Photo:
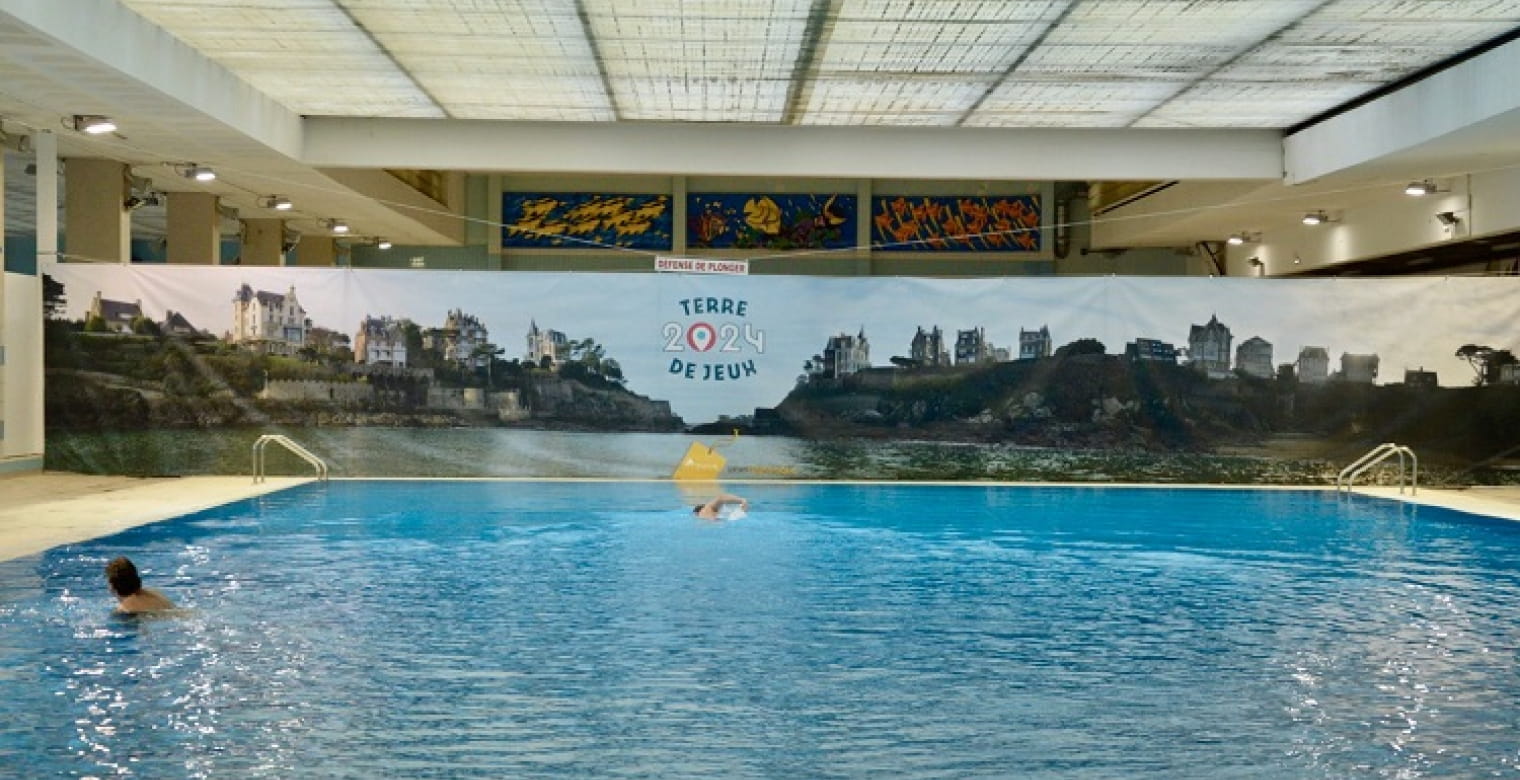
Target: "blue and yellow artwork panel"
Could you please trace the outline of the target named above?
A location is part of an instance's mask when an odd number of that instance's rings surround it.
[[[610,248],[668,251],[672,249],[673,221],[670,196],[665,194],[632,194],[509,192],[503,195],[502,247],[507,248],[597,249]]]
[[[688,244],[689,248],[786,250],[803,249],[846,249],[855,247],[857,217],[857,197],[844,194],[763,194],[695,193],[688,196]]]

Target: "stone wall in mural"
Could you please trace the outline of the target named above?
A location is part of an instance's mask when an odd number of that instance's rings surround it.
[[[503,194],[502,246],[509,248],[591,249],[610,247],[668,252],[672,246],[672,218],[670,196],[663,194],[547,193],[537,192],[509,192]]]
[[[988,251],[1011,252],[1035,252],[1041,249],[1040,198],[1034,195],[1006,196],[880,196],[872,198],[872,250],[924,252],[947,251],[971,252]]]
[[[856,196],[843,194],[697,194],[688,195],[688,227],[687,242],[689,248],[786,250],[801,249],[845,249],[854,247],[856,240]]]

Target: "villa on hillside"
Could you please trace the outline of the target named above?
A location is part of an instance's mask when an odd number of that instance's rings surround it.
[[[950,365],[950,357],[944,342],[943,334],[939,326],[933,326],[931,330],[925,331],[920,325],[917,329],[910,346],[909,358],[920,366],[941,366]]]
[[[443,327],[427,329],[422,336],[422,346],[426,349],[436,351],[444,360],[464,368],[484,368],[488,359],[483,351],[477,352],[478,348],[489,343],[487,328],[478,318],[456,309],[448,312]]]
[[[995,360],[995,349],[985,336],[985,329],[981,326],[967,330],[958,330],[955,348],[955,361],[957,365],[983,362]]]
[[[1216,315],[1211,315],[1211,319],[1204,326],[1194,325],[1190,328],[1188,347],[1189,365],[1211,378],[1223,378],[1230,376],[1231,364],[1231,345],[1232,337],[1230,329],[1219,321]]]
[[[207,335],[197,329],[179,312],[167,310],[164,320],[157,324],[164,335],[185,338],[201,337]]]
[[[540,329],[537,325],[535,320],[530,320],[530,328],[527,334],[527,361],[534,365],[542,365],[544,359],[548,358],[551,365],[556,365],[564,359],[563,353],[568,350],[568,337],[562,332],[550,329]]]
[[[1322,383],[1328,380],[1329,374],[1329,359],[1327,350],[1323,347],[1313,346],[1305,346],[1300,351],[1298,358],[1294,367],[1297,378],[1300,383],[1315,384]]]
[[[1378,377],[1379,357],[1375,354],[1357,354],[1343,353],[1340,359],[1341,363],[1341,369],[1336,375],[1337,379],[1344,382],[1364,384],[1373,384]]]
[[[839,379],[856,373],[870,367],[869,344],[862,328],[856,335],[839,333],[829,339],[821,355],[816,355],[804,365],[810,376],[827,379]]]
[[[230,342],[268,354],[291,356],[306,345],[306,335],[311,323],[297,298],[293,284],[285,294],[254,290],[244,283],[236,292],[233,299],[233,326],[227,338]]]
[[[378,317],[367,316],[362,320],[354,341],[354,359],[356,363],[402,367],[406,367],[408,358],[405,334],[404,320],[398,320],[388,316]]]
[[[1132,361],[1146,361],[1163,362],[1175,365],[1178,359],[1178,350],[1174,345],[1160,340],[1141,337],[1125,346],[1125,356]]]
[[[1019,350],[1018,359],[1025,360],[1048,358],[1053,354],[1052,338],[1047,326],[1042,325],[1038,330],[1025,330],[1021,328],[1019,335]]]
[[[1264,379],[1271,379],[1275,375],[1272,360],[1273,348],[1271,343],[1257,336],[1254,336],[1242,342],[1237,348],[1235,355],[1235,367],[1241,372],[1247,375]]]
[[[134,301],[130,303],[102,298],[101,293],[97,291],[92,301],[85,321],[98,317],[109,331],[120,333],[130,333],[132,329],[132,322],[143,315],[141,301]]]

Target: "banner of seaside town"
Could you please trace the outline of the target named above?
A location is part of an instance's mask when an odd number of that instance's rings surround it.
[[[262,432],[286,433],[330,461],[336,475],[669,477],[698,451],[707,477],[1323,483],[1370,446],[1393,440],[1417,448],[1433,480],[1502,480],[1506,454],[1520,436],[1520,281],[1511,278],[1283,279],[1070,277],[954,279],[488,272],[45,264],[48,463],[51,468],[142,474],[247,473],[249,444]],[[302,464],[272,454],[271,469],[301,474]]]

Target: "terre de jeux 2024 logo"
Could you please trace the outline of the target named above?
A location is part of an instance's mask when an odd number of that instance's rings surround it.
[[[755,360],[746,354],[763,354],[765,350],[765,333],[748,321],[749,301],[725,297],[691,297],[677,301],[685,321],[668,321],[662,327],[665,352],[687,354],[672,356],[668,372],[692,380],[717,381],[736,381],[757,374]]]

